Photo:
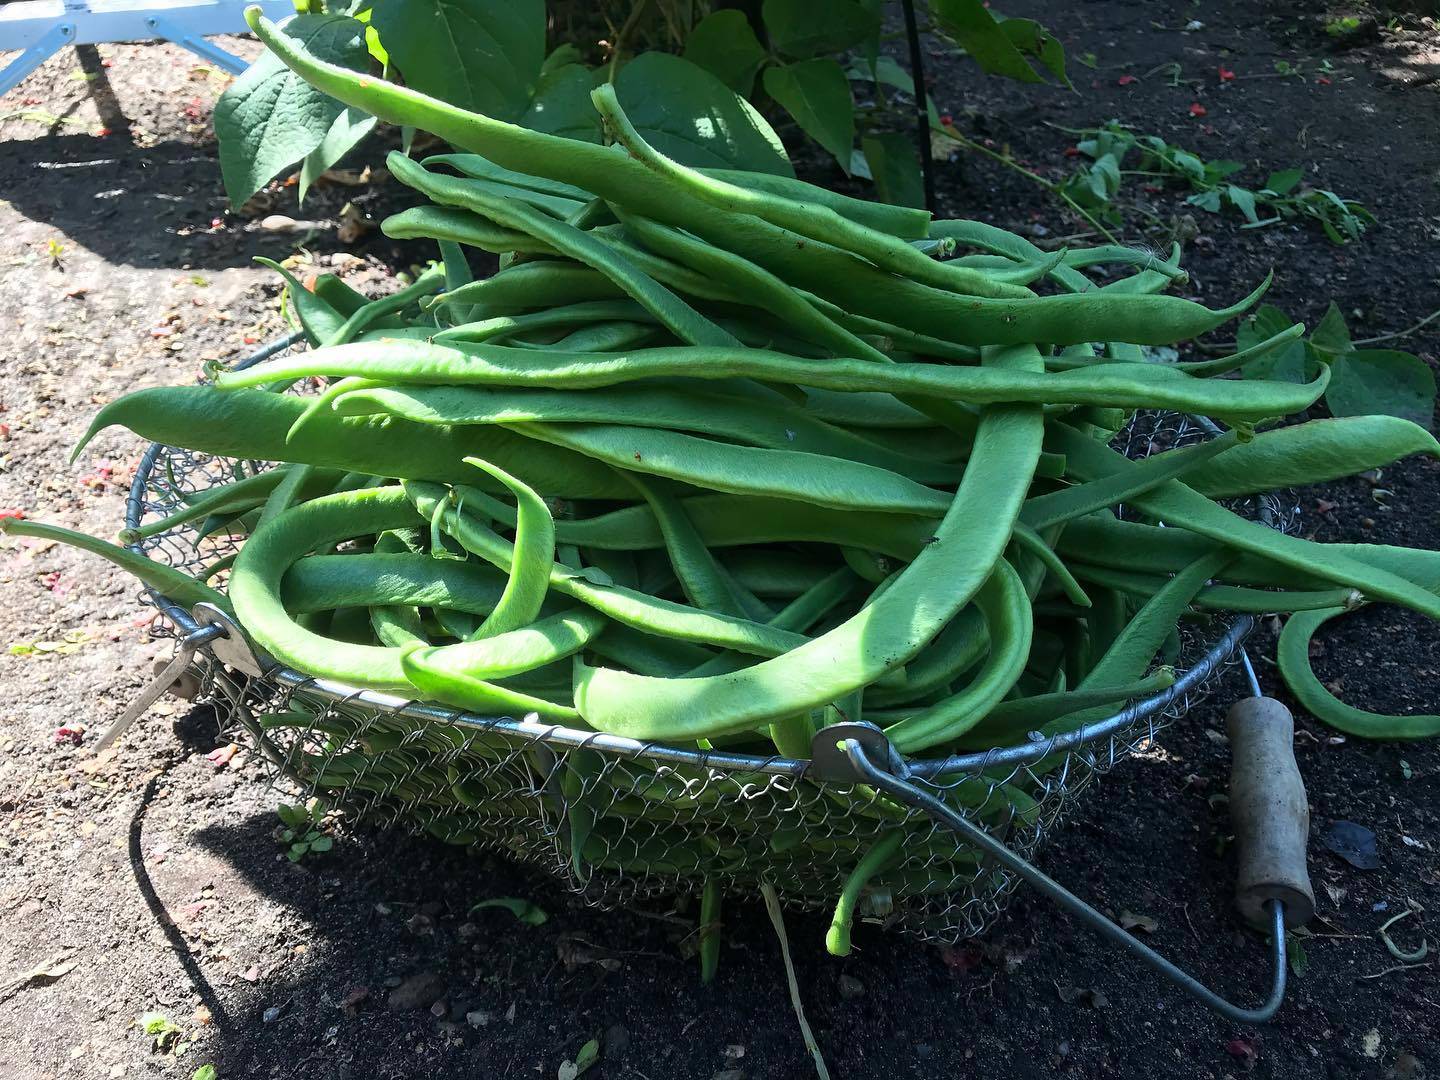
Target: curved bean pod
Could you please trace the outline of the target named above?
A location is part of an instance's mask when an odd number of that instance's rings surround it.
[[[785,652],[806,641],[799,635],[776,630],[763,624],[671,603],[588,575],[588,571],[576,571],[561,564],[553,564],[548,578],[552,589],[592,607],[616,621],[648,633],[714,645],[763,656]],[[515,558],[513,545],[479,523],[461,507],[444,506],[443,527],[467,549],[508,574]],[[445,489],[432,485],[408,482],[402,487],[422,515],[431,515],[448,497]]]
[[[517,500],[517,511],[513,555],[505,588],[495,607],[475,633],[480,639],[523,628],[538,616],[549,588],[550,573],[555,561],[555,529],[550,510],[536,492],[524,483],[493,464],[476,457],[467,457],[465,461],[503,484]],[[462,488],[457,506],[464,500]]]
[[[1000,298],[1028,296],[1028,290],[995,282],[982,272],[936,262],[903,241],[853,222],[820,203],[806,203],[741,187],[691,169],[655,151],[632,125],[620,105],[613,86],[603,83],[590,93],[611,134],[635,158],[680,190],[733,214],[750,214],[812,240],[822,240],[861,255],[881,268],[926,283],[968,295]]]
[[[698,738],[751,727],[818,708],[870,683],[918,654],[976,593],[998,561],[1039,457],[1044,421],[1038,407],[994,406],[986,409],[964,479],[935,536],[882,595],[838,627],[778,657],[726,676],[665,681],[601,668],[581,668],[577,676],[576,702],[587,721],[597,728],[640,738]],[[1042,362],[1034,347],[994,351],[988,359],[998,366],[1037,370]]]
[[[1178,481],[1172,480],[1133,499],[1135,505],[1145,513],[1243,551],[1254,553],[1307,574],[1358,589],[1369,599],[1384,599],[1440,619],[1440,595],[1415,589],[1412,581],[1338,553],[1333,546],[1318,544],[1278,532],[1227,511]],[[1128,469],[1132,463],[1115,452],[1079,435],[1064,439],[1067,456],[1078,476],[1096,478]]]
[[[608,468],[582,456],[527,439],[499,427],[440,428],[380,417],[338,417],[326,411],[309,418],[287,442],[287,435],[310,407],[303,398],[254,390],[234,394],[209,385],[151,388],[130,393],[102,408],[72,453],[73,461],[96,434],[112,425],[122,425],[143,439],[223,457],[301,463],[374,475],[448,482],[476,483],[475,471],[462,460],[471,454],[494,462],[538,489],[566,498],[629,498],[630,490]],[[344,348],[371,348],[368,343]]]
[[[1007,561],[1001,559],[988,582],[975,595],[975,603],[985,620],[990,646],[989,656],[975,678],[959,694],[886,725],[885,732],[900,753],[912,753],[951,741],[970,729],[1008,694],[1022,675],[1031,649],[1033,619],[1023,582]]]
[[[11,517],[0,518],[0,534],[31,537],[61,543],[102,557],[124,570],[158,593],[189,607],[202,602],[214,604],[224,610],[230,610],[230,602],[224,594],[210,587],[199,579],[123,547],[63,527]]]
[[[1392,716],[1363,710],[1347,704],[1331,693],[1314,673],[1310,658],[1310,645],[1314,636],[1326,622],[1346,612],[1344,607],[1299,612],[1288,619],[1279,639],[1277,657],[1282,677],[1302,707],[1326,724],[1348,734],[1363,738],[1407,740],[1432,737],[1440,733],[1440,716],[1416,714]]]

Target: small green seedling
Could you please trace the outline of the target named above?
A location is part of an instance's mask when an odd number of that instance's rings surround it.
[[[318,800],[313,799],[303,805],[279,804],[277,812],[284,826],[276,831],[277,840],[288,845],[287,856],[292,862],[298,862],[308,854],[329,852],[333,845],[333,839],[322,831],[321,825],[325,814],[324,804]]]
[[[148,1012],[140,1016],[136,1021],[146,1035],[152,1038],[152,1047],[156,1052],[179,1055],[189,1046],[188,1042],[183,1041],[184,1032],[179,1025],[160,1012]]]

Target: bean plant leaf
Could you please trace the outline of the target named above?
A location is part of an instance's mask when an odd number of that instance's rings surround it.
[[[748,98],[753,88],[755,75],[767,56],[745,14],[737,9],[723,9],[711,13],[695,26],[687,38],[683,54],[684,58],[707,70],[737,94]]]
[[[597,1039],[589,1039],[576,1054],[575,1062],[578,1072],[582,1074],[599,1060],[600,1045]]]
[[[1334,416],[1385,414],[1410,420],[1429,430],[1433,425],[1437,388],[1434,374],[1426,363],[1413,354],[1395,350],[1360,350],[1350,352],[1332,361],[1330,381],[1324,401]]]
[[[912,141],[907,135],[891,132],[866,135],[862,140],[862,150],[877,191],[881,199],[892,204],[919,207],[924,207],[923,180]]]
[[[517,121],[522,126],[550,134],[595,143],[602,142],[602,128],[599,115],[590,99],[590,93],[595,84],[596,75],[580,64],[571,63],[549,69],[541,75],[536,93]]]
[[[850,73],[852,78],[871,78],[878,84],[888,85],[905,93],[913,93],[914,85],[913,76],[898,61],[888,56],[879,56],[872,67],[871,71],[862,75],[857,69]]]
[[[1008,20],[997,18],[981,0],[932,0],[930,11],[940,29],[971,55],[985,72],[1004,76],[1021,82],[1036,83],[1045,82],[1045,76],[1035,68],[1027,57],[1034,56],[1043,68],[1064,81],[1064,53],[1060,43],[1036,24],[1026,25],[1031,20]],[[1021,26],[1007,30],[1006,24],[1019,21]]]
[[[1058,39],[1035,20],[1022,18],[1001,18],[998,26],[1021,53],[1035,57],[1042,66],[1064,85],[1073,88],[1066,70],[1066,59],[1063,46]]]
[[[621,69],[614,88],[624,111],[641,134],[654,148],[682,163],[696,167],[734,168],[792,176],[793,171],[779,138],[759,113],[715,76],[682,57],[654,51],[641,54]]]
[[[801,59],[840,52],[872,37],[879,31],[880,19],[878,11],[854,0],[832,0],[818,5],[812,0],[763,0],[762,18],[772,46],[784,56]]]
[[[541,72],[542,76],[554,70],[573,64],[583,64],[584,58],[578,47],[569,41],[558,46],[548,54],[542,65]]]
[[[238,207],[281,171],[297,163],[322,144],[345,107],[338,101],[311,87],[267,51],[224,92],[215,108],[215,126],[220,145],[220,161],[225,189],[232,206]],[[325,61],[356,70],[365,70],[369,60],[364,23],[341,15],[297,15],[281,31],[298,40],[309,53]]]
[[[1206,190],[1190,196],[1186,199],[1187,204],[1192,205],[1211,213],[1218,213],[1222,205],[1220,193],[1216,190]]]
[[[1310,336],[1310,343],[1319,352],[1336,357],[1346,354],[1353,350],[1350,334],[1338,305],[1332,301],[1323,317]]]
[[[1314,366],[1308,362],[1305,341],[1296,339],[1273,347],[1245,362],[1240,369],[1244,378],[1302,383],[1307,381],[1307,368]],[[1282,311],[1271,305],[1264,305],[1252,315],[1242,320],[1237,334],[1236,351],[1251,348],[1292,326],[1292,321]]]
[[[546,14],[544,0],[505,0],[504,4],[484,0],[374,0],[371,23],[379,33],[392,62],[412,88],[456,106],[511,122],[523,115],[537,89],[545,56]]]
[[[1113,153],[1106,153],[1097,158],[1091,168],[1088,182],[1092,192],[1101,203],[1107,201],[1118,192],[1122,179],[1119,161]]]
[[[1297,168],[1275,171],[1270,174],[1265,183],[1265,189],[1276,195],[1286,195],[1297,186],[1303,177],[1303,170]]]
[[[886,0],[859,0],[860,4],[871,16],[875,29],[859,43],[859,50],[864,60],[873,70],[880,60],[880,32]]]
[[[1235,185],[1227,185],[1225,191],[1228,199],[1241,213],[1250,224],[1260,224],[1256,209],[1256,197],[1253,192]]]
[[[832,58],[826,57],[766,68],[763,81],[766,92],[792,116],[803,131],[833,155],[847,172],[855,135],[854,107],[849,81],[839,63]]]
[[[363,140],[374,129],[376,118],[352,107],[345,107],[337,117],[319,146],[304,158],[298,184],[298,200],[302,204],[309,189],[321,175],[341,161],[346,154]]]

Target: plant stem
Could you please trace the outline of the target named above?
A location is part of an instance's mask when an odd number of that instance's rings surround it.
[[[803,1040],[812,1057],[819,1080],[831,1080],[827,1067],[804,1012],[798,984],[791,957],[778,895],[774,887],[767,883],[760,886],[766,909],[779,940],[791,1001],[799,1024]]]
[[[1357,346],[1375,344],[1408,336],[1420,330],[1431,323],[1440,318],[1440,310],[1437,310],[1415,324],[1405,329],[1390,333],[1378,335],[1367,339],[1354,340],[1351,344]]]
[[[613,47],[607,73],[607,82],[614,83],[620,61],[627,45],[629,37],[641,19],[649,10],[652,0],[637,0],[616,37]]]
[[[936,207],[934,169],[930,137],[929,117],[927,108],[928,96],[924,75],[923,56],[913,0],[902,0],[909,49],[913,86],[914,106],[916,113],[916,140],[921,166],[925,206],[930,213],[934,214]]]
[[[1093,229],[1106,238],[1109,243],[1120,245],[1121,241],[1108,229],[1084,208],[1077,203],[1057,185],[1036,173],[1023,167],[1007,155],[999,153],[953,131],[946,129],[946,135],[966,149],[975,151],[1019,173],[1039,185],[1049,193],[1058,198],[1087,221]]]

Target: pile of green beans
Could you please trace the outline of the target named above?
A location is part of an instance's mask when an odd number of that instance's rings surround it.
[[[27,521],[5,522],[10,532],[69,540],[106,556],[178,601],[222,604],[269,656],[307,674],[489,715],[537,715],[549,722],[672,745],[807,758],[815,732],[837,719],[874,721],[902,754],[939,756],[1066,732],[1172,683],[1181,623],[1218,611],[1297,612],[1280,644],[1283,670],[1306,707],[1343,730],[1400,739],[1435,733],[1437,717],[1375,717],[1339,703],[1310,672],[1307,642],[1324,621],[1373,599],[1440,617],[1440,566],[1434,553],[1367,545],[1321,545],[1263,528],[1218,501],[1339,477],[1440,448],[1427,432],[1403,419],[1362,417],[1273,426],[1319,399],[1329,371],[1307,384],[1225,378],[1243,362],[1294,341],[1298,326],[1236,356],[1192,365],[1155,362],[1140,346],[1184,342],[1240,314],[1260,293],[1219,311],[1162,292],[1186,279],[1176,262],[1117,247],[1048,252],[993,226],[859,201],[790,179],[686,168],[647,145],[604,85],[593,94],[614,144],[594,147],[508,125],[318,61],[261,19],[254,27],[287,66],[346,104],[444,137],[460,151],[419,161],[391,154],[389,171],[429,201],[384,222],[388,236],[438,241],[440,262],[401,294],[368,303],[331,277],[289,294],[311,348],[217,376],[212,385],[140,390],[102,409],[85,441],[110,424],[191,451],[278,463],[274,470],[214,489],[124,540],[175,528],[247,537],[236,559],[193,578],[110,545]],[[909,880],[899,826],[815,853],[849,872],[828,945],[843,953],[856,900],[865,888]],[[1215,418],[1224,435],[1131,461],[1108,446],[1137,409],[1170,410]],[[584,878],[618,799],[573,799],[571,867]],[[676,856],[639,848],[598,861],[617,870],[674,866]],[[474,281],[467,250],[499,254],[499,272]],[[1035,805],[1019,784],[997,789],[1022,819]],[[1131,273],[1100,287],[1083,270],[1102,262]],[[691,862],[714,882],[726,871],[702,846]],[[568,765],[576,792],[593,783],[582,751]],[[325,386],[314,398],[282,392],[313,379]],[[463,775],[440,785],[464,804]],[[342,760],[321,781],[345,786]]]

